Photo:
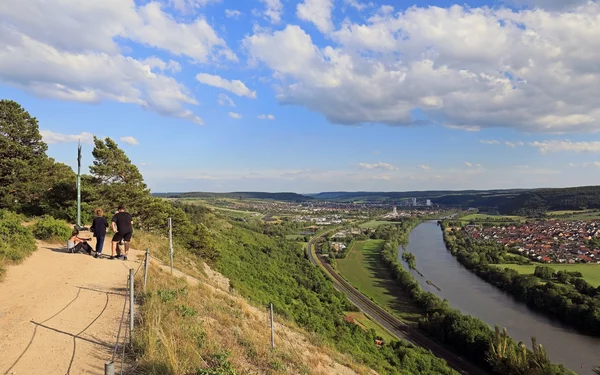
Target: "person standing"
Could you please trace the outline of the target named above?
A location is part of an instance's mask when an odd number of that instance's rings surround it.
[[[103,215],[103,211],[100,207],[95,210],[96,216],[91,225],[90,229],[93,233],[94,237],[96,237],[96,245],[95,249],[96,253],[93,257],[98,258],[102,253],[103,247],[106,234],[106,231],[108,227],[108,223],[107,219]]]
[[[133,228],[133,222],[132,217],[129,213],[125,212],[125,209],[123,205],[120,205],[117,212],[112,219],[112,228],[115,233],[112,239],[112,250],[110,259],[115,259],[115,255],[117,244],[122,241],[124,241],[124,247],[123,260],[127,260],[130,242],[132,236]]]

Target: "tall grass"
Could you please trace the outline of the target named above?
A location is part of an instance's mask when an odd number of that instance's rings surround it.
[[[33,227],[33,233],[35,238],[49,242],[54,243],[59,243],[64,242],[68,240],[71,234],[71,229],[67,225],[65,221],[59,220],[54,218],[50,216],[44,216],[38,220]]]
[[[262,311],[248,304],[241,298],[202,282],[192,286],[184,279],[175,277],[154,264],[149,273],[147,293],[143,295],[140,307],[140,325],[133,337],[137,354],[137,372],[141,374],[207,375],[266,374],[352,374],[357,372],[341,366],[336,362],[352,362],[349,358],[324,347],[315,347],[303,332],[278,323],[276,327],[276,350],[270,349],[270,333],[266,311]],[[353,369],[365,374],[369,372],[367,368],[353,364]]]
[[[4,277],[7,264],[15,264],[20,262],[36,250],[36,244],[31,229],[24,227],[21,223],[24,218],[14,213],[0,209],[0,280]]]

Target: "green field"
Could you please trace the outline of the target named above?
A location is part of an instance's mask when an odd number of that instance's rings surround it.
[[[556,219],[561,220],[600,220],[600,212],[596,211],[591,212],[579,211],[555,211],[553,212],[549,212],[547,216],[567,215],[565,216],[556,217]]]
[[[543,264],[553,268],[556,270],[578,271],[582,273],[583,277],[587,282],[595,287],[600,286],[600,264]],[[515,269],[521,274],[533,274],[535,267],[542,264],[523,265],[509,264],[500,264],[499,267]]]
[[[381,225],[390,224],[397,224],[397,222],[389,221],[388,221],[373,220],[368,222],[360,224],[359,227],[363,228],[367,228],[372,229],[376,228]]]
[[[460,218],[461,221],[480,220],[497,220],[495,221],[504,220],[509,221],[520,220],[524,220],[525,218],[521,216],[494,215],[482,214],[476,213],[478,214],[472,214],[464,216]]]
[[[378,304],[405,321],[409,323],[417,323],[421,316],[421,312],[414,304],[410,298],[396,283],[392,278],[390,271],[381,260],[380,251],[384,243],[384,240],[369,240],[365,241],[357,241],[349,252],[345,259],[339,259],[336,261],[337,269],[344,278],[360,291]]]
[[[373,329],[376,331],[377,335],[381,336],[386,343],[390,343],[392,341],[397,341],[397,339],[386,330],[377,323],[373,321],[362,312],[349,312],[345,315],[353,318],[355,323],[362,327],[362,328],[366,330]]]

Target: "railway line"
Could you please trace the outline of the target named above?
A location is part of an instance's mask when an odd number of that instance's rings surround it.
[[[422,347],[429,350],[435,355],[446,360],[449,365],[461,374],[478,375],[488,375],[488,372],[468,362],[431,339],[416,329],[411,327],[394,316],[371,300],[351,285],[344,279],[326,262],[318,255],[311,250],[315,242],[322,234],[310,240],[307,246],[307,255],[312,264],[316,266],[320,265],[325,269],[327,274],[332,278],[336,289],[344,293],[350,300],[354,304],[372,319],[385,328],[396,337],[410,342],[414,345]]]

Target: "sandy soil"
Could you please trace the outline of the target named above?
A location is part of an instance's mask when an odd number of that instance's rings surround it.
[[[125,290],[129,268],[137,269],[143,253],[131,250],[128,261],[101,259],[96,259],[86,254],[66,254],[66,246],[46,244],[39,242],[37,251],[21,265],[10,267],[4,282],[0,283],[0,374],[104,374],[104,364],[112,355],[125,298]],[[107,237],[103,254],[110,254],[110,243]],[[115,367],[118,374],[120,368],[120,357]]]

